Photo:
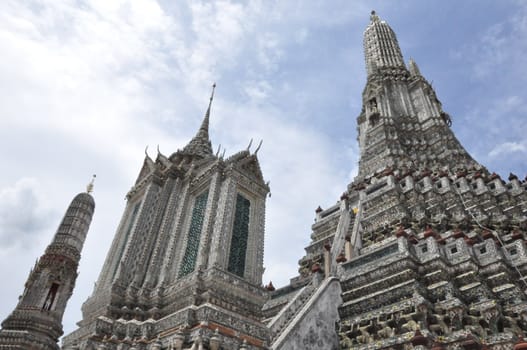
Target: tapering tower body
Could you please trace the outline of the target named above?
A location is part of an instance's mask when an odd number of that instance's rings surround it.
[[[167,157],[159,152],[154,162],[147,154],[137,180],[127,196],[127,205],[111,247],[92,295],[83,305],[83,319],[79,323],[79,329],[64,338],[64,349],[90,349],[94,348],[117,349],[183,349],[189,346],[214,349],[237,349],[245,342],[248,349],[260,349],[268,338],[267,331],[258,318],[267,293],[262,287],[265,201],[269,189],[263,179],[256,154],[245,149],[226,159],[212,152],[208,130],[211,104],[195,137],[182,149]]]
[[[421,74],[415,62],[411,59],[408,70],[405,65],[395,34],[386,22],[381,20],[376,14],[372,14],[370,23],[364,33],[364,46],[367,71],[367,81],[363,94],[363,108],[358,119],[358,127],[360,154],[359,174],[355,182],[365,179],[390,167],[394,169],[404,168],[454,169],[458,167],[481,168],[470,156],[459,143],[449,127],[451,123],[449,115],[444,112],[433,88]]]
[[[77,276],[77,269],[82,249],[94,211],[95,204],[92,196],[88,193],[80,193],[72,201],[51,243],[46,249],[45,253],[37,261],[30,273],[23,293],[15,309],[2,323],[2,328],[0,332],[0,349],[17,349],[22,350],[33,349],[52,350],[59,349],[58,342],[59,337],[63,334],[62,319],[68,300],[72,293]]]

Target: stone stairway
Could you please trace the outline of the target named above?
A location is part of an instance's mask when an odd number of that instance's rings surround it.
[[[314,277],[307,285],[303,287],[277,315],[268,321],[267,326],[271,330],[272,338],[271,342],[273,343],[283,332],[287,327],[291,321],[300,311],[310,298],[315,292],[319,284]]]
[[[333,349],[338,346],[338,341],[335,340],[335,323],[338,319],[338,313],[337,309],[341,302],[341,290],[339,280],[335,277],[331,277],[321,280],[321,274],[317,277],[313,278],[312,282],[304,288],[290,304],[277,315],[270,326],[274,331],[271,342],[270,350],[292,350]],[[302,342],[298,341],[302,338]]]

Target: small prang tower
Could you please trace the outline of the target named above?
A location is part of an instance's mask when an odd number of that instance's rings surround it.
[[[31,271],[25,285],[25,289],[15,309],[2,323],[2,328],[0,332],[0,349],[18,349],[22,350],[33,349],[52,350],[59,349],[57,342],[59,338],[63,333],[62,319],[68,300],[72,293],[78,273],[77,269],[83,246],[93,214],[95,205],[93,197],[89,194],[93,186],[91,182],[87,192],[78,194],[72,201],[51,243]]]

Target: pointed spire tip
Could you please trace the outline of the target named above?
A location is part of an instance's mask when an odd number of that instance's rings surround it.
[[[91,180],[87,186],[86,192],[89,194],[93,192],[94,187],[94,183],[96,176],[96,174],[93,174]]]
[[[216,85],[215,81],[212,86],[212,90],[210,99],[211,103],[213,99],[216,86]]]
[[[375,10],[372,10],[370,16],[370,20],[373,22],[375,22],[379,20],[379,18]]]
[[[215,91],[216,83],[213,83],[211,95],[208,107],[206,111],[201,125],[197,133],[191,141],[184,147],[183,151],[189,153],[204,155],[212,155],[212,150],[209,138],[209,123],[211,107]]]

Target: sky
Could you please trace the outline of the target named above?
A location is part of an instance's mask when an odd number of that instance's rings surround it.
[[[214,150],[221,144],[228,156],[262,140],[263,144],[258,154],[265,179],[270,181],[271,195],[267,202],[264,281],[283,287],[297,272],[297,263],[309,241],[315,208],[332,206],[357,172],[358,158],[356,120],[361,108],[361,93],[366,81],[361,37],[373,8],[396,32],[405,60],[413,58],[434,87],[445,111],[452,116],[455,135],[477,161],[506,178],[511,170],[523,179],[527,173],[527,39],[527,1],[451,0],[406,1],[296,0],[199,1],[125,0],[3,0],[0,4],[0,159],[4,165],[0,182],[0,321],[13,310],[32,266],[51,240],[70,201],[97,174],[94,193],[96,209],[84,248],[75,290],[63,319],[65,333],[75,330],[75,323],[81,319],[80,307],[92,291],[125,206],[125,196],[139,173],[146,147],[153,158],[158,149],[167,156],[185,145],[198,129],[207,106],[212,82],[218,83],[211,116],[210,134]]]

